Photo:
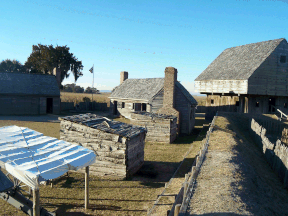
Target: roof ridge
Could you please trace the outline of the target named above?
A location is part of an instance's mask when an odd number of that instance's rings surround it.
[[[228,49],[232,49],[233,48],[246,46],[251,45],[259,44],[271,41],[275,41],[279,40],[279,43],[283,41],[283,40],[287,40],[284,38],[278,38],[280,39],[276,39],[264,41],[252,43],[250,43],[242,45],[232,47],[228,48],[227,47],[224,51]]]
[[[0,71],[1,74],[5,74],[3,73],[10,74],[21,74],[32,75],[33,76],[37,75],[44,76],[42,75],[47,76],[56,76],[52,74],[48,74],[36,73],[31,73],[17,72],[2,72]]]

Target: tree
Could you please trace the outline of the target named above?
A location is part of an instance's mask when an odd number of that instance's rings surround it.
[[[68,84],[64,85],[63,90],[63,92],[71,92],[78,93],[82,93],[84,92],[84,88],[80,86],[77,86],[77,85],[73,83],[74,84]]]
[[[100,91],[95,88],[88,87],[86,88],[84,93],[91,93],[98,94],[99,92]]]
[[[24,73],[26,72],[26,68],[17,60],[13,59],[15,60],[5,59],[7,60],[3,60],[0,64],[0,72],[20,72]]]
[[[74,76],[76,82],[80,76],[83,76],[82,72],[83,68],[82,62],[77,59],[73,54],[69,52],[70,48],[66,46],[59,46],[57,45],[54,49],[53,45],[48,45],[50,46],[38,44],[32,46],[32,52],[28,58],[25,64],[26,68],[28,69],[30,73],[35,73],[52,74],[55,67],[60,68],[61,72],[61,83],[65,77],[68,78],[70,74],[69,72],[70,70]]]

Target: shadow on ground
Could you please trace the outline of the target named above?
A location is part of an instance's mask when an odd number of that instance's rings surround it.
[[[288,215],[288,209],[284,206],[288,206],[288,193],[275,172],[271,168],[266,160],[265,156],[260,148],[257,146],[249,132],[250,128],[250,119],[251,115],[239,114],[230,114],[224,113],[222,114],[229,122],[226,127],[238,134],[234,138],[237,144],[236,144],[233,149],[234,156],[230,162],[238,166],[237,175],[241,174],[241,181],[235,182],[231,184],[234,194],[241,198],[241,200],[249,208],[247,210],[254,215]],[[220,213],[218,214],[210,214],[213,215],[228,215],[225,213]],[[230,215],[236,215],[235,213]],[[219,116],[221,116],[220,112]]]

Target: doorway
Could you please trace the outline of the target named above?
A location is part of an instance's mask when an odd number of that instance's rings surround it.
[[[113,115],[117,115],[117,101],[114,101],[113,104]]]
[[[268,112],[272,113],[271,112],[273,113],[276,112],[275,106],[276,102],[276,99],[274,98],[269,98],[269,108]]]
[[[47,98],[46,109],[46,113],[53,113],[53,98]]]

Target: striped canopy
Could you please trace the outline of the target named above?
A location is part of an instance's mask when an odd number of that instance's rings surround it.
[[[4,165],[6,170],[12,175],[27,185],[34,189],[38,189],[38,182],[42,180],[54,179],[64,174],[70,170],[76,170],[90,165],[94,163],[96,159],[96,155],[92,150],[51,137],[43,136],[43,134],[25,127],[11,126],[0,128],[0,164]]]

